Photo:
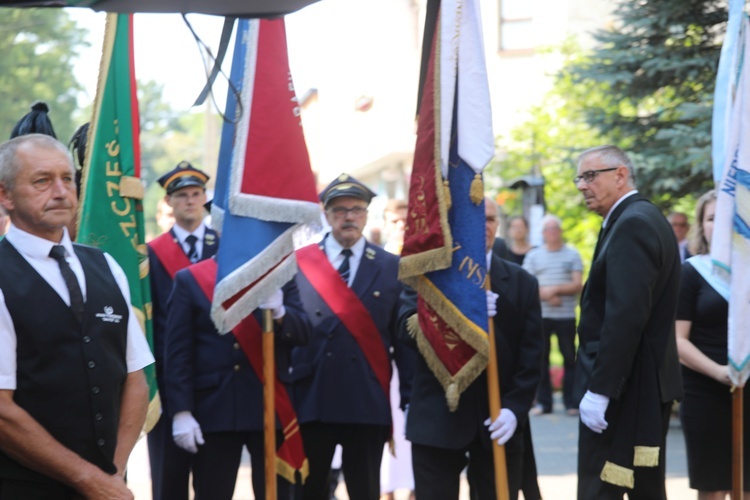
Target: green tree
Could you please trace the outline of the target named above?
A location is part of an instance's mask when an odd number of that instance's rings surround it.
[[[598,46],[589,57],[580,59],[564,67],[561,76],[597,94],[598,103],[592,103],[581,108],[586,121],[603,136],[632,153],[638,166],[638,186],[643,193],[665,209],[671,206],[676,199],[708,189],[711,177],[710,126],[717,64],[727,17],[726,3],[715,0],[626,0],[620,2],[615,12],[616,21],[610,29],[598,31],[595,35]]]
[[[74,66],[79,50],[87,45],[84,39],[87,30],[79,28],[64,9],[19,9],[1,8],[0,13],[0,55],[0,103],[0,139],[5,140],[18,120],[30,110],[30,105],[36,101],[45,101],[50,109],[50,117],[58,138],[66,143],[76,128],[75,115],[78,108],[78,95],[83,89],[75,77]]]

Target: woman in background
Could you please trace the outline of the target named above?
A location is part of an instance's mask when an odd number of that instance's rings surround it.
[[[525,256],[532,247],[528,240],[529,227],[528,223],[524,217],[519,215],[509,217],[507,224],[508,248],[508,260],[522,266]]]
[[[712,272],[710,253],[717,193],[712,189],[697,201],[695,223],[689,249],[693,256],[683,263],[676,326],[677,346],[682,366],[685,395],[680,407],[680,415],[686,443],[690,487],[698,491],[698,500],[720,500],[729,496],[732,485],[732,435],[732,409],[727,350],[728,289]],[[750,440],[745,432],[745,456],[744,460],[745,500],[750,499],[750,459]],[[745,427],[750,419],[750,406],[745,398]]]

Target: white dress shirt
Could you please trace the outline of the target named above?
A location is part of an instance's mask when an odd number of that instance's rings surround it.
[[[201,223],[192,233],[175,224],[173,227],[173,231],[184,251],[186,255],[189,255],[190,248],[190,244],[186,242],[187,237],[192,234],[197,238],[196,244],[195,246],[197,254],[199,260],[202,259],[203,253],[203,242],[206,230],[205,224]]]
[[[12,225],[5,237],[21,255],[70,307],[69,291],[61,274],[59,264],[48,255],[54,243],[21,230]],[[105,258],[123,296],[128,305],[129,317],[127,328],[126,360],[128,372],[137,371],[153,363],[154,359],[143,332],[130,304],[129,286],[126,275],[121,268],[109,254],[105,253]],[[13,322],[4,300],[4,295],[0,289],[0,389],[16,390],[16,335]],[[82,266],[75,252],[66,228],[60,243],[66,250],[66,260],[77,277],[84,300],[86,300],[86,281]]]
[[[325,253],[329,261],[336,270],[338,270],[345,258],[340,252],[344,249],[333,236],[329,233],[324,240]],[[352,255],[349,259],[350,271],[347,285],[351,287],[354,280],[366,246],[366,241],[364,237],[362,237],[350,248]]]

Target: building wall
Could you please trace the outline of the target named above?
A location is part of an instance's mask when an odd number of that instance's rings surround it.
[[[314,86],[318,95],[307,104],[303,103],[303,123],[313,166],[323,186],[342,172],[350,173],[384,196],[405,197],[415,141],[415,113],[424,13],[426,0],[324,0],[288,17],[287,24],[293,75],[299,96]],[[582,45],[590,44],[591,40],[587,33],[610,22],[614,0],[481,0],[486,57],[493,110],[494,133],[503,136],[526,118],[526,110],[539,101],[552,84],[552,76],[561,63],[560,57],[541,50],[559,45],[568,35],[577,34]],[[530,47],[504,51],[500,44],[502,2],[509,2],[506,7],[530,8],[530,19],[522,31]],[[371,99],[370,109],[357,108],[357,103],[367,103]],[[301,83],[294,73],[297,68],[304,77]]]

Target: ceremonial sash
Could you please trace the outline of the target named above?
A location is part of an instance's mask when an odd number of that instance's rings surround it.
[[[377,328],[369,312],[362,303],[359,297],[349,288],[321,250],[318,245],[310,245],[295,252],[299,269],[335,315],[339,319],[354,338],[368,362],[384,392],[386,398],[390,403],[390,376],[391,365],[388,353]]]
[[[295,484],[295,472],[299,470],[303,483],[309,472],[308,462],[304,450],[297,417],[286,388],[276,375],[274,378],[275,410],[283,429],[284,439],[276,454],[276,473]],[[263,381],[262,329],[253,314],[248,314],[232,331],[259,380]],[[212,303],[217,272],[217,262],[213,259],[207,259],[188,268],[208,300]]]
[[[685,261],[690,263],[716,292],[724,298],[728,303],[730,295],[730,292],[728,284],[713,272],[713,267],[710,255],[706,254],[707,255],[698,255],[690,257]]]
[[[180,245],[170,231],[161,235],[149,243],[149,247],[154,251],[159,261],[173,280],[177,271],[181,270],[188,267],[192,264]]]

